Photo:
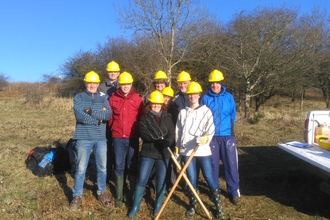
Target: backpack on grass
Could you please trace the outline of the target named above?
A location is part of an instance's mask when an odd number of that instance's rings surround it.
[[[54,166],[52,162],[55,156],[56,152],[55,153],[56,150],[49,147],[36,147],[30,151],[27,158],[25,162],[27,168],[31,170],[33,174],[39,177],[51,175],[53,174],[53,170]]]
[[[54,174],[63,173],[61,172],[69,171],[71,168],[70,156],[69,151],[65,148],[58,146],[57,148],[45,147],[37,147],[31,150],[28,155],[27,159],[25,161],[26,167],[31,170],[33,174],[39,177],[48,176]]]

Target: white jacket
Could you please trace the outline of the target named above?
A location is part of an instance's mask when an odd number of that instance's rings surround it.
[[[206,105],[201,105],[194,109],[187,107],[179,112],[178,119],[176,125],[176,145],[180,151],[180,155],[187,156],[191,154],[193,150],[198,144],[196,143],[197,137],[208,135],[209,139],[207,143],[199,146],[194,156],[208,156],[212,154],[209,144],[214,134],[215,129],[214,125],[212,112],[210,110]]]

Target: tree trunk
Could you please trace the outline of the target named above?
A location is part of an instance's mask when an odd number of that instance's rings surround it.
[[[249,119],[250,117],[250,95],[247,91],[245,94],[245,119]]]

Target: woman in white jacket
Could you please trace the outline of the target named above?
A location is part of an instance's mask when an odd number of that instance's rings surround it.
[[[213,114],[207,106],[198,104],[201,96],[202,88],[197,82],[191,82],[187,89],[187,94],[191,105],[180,111],[176,125],[176,145],[180,150],[180,154],[184,162],[186,163],[194,148],[198,147],[197,150],[187,169],[187,175],[195,190],[197,188],[197,184],[196,161],[199,163],[204,177],[212,193],[213,199],[216,206],[216,215],[217,219],[225,219],[225,215],[222,208],[220,198],[220,190],[217,186],[216,182],[214,181],[212,169],[212,153],[209,144],[214,134]],[[197,201],[193,193],[189,193],[190,204],[186,213],[186,217],[190,218],[194,217]]]

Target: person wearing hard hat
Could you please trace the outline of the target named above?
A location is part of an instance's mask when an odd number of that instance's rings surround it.
[[[186,93],[188,87],[191,81],[191,77],[189,73],[185,71],[183,71],[178,74],[177,79],[179,90],[173,99],[173,101],[177,104],[178,108],[178,112],[179,112],[189,106],[190,102],[189,103],[189,99]],[[196,167],[197,171],[197,178],[198,180],[200,168],[198,162]],[[184,182],[183,188],[187,190],[187,186]],[[199,192],[198,186],[197,188],[197,192]]]
[[[125,169],[127,169],[131,195],[134,191],[136,181],[137,163],[139,147],[138,126],[140,118],[144,113],[143,101],[139,94],[132,88],[133,79],[131,74],[125,71],[119,75],[118,81],[119,85],[119,89],[109,98],[110,108],[112,109],[113,113],[108,123],[112,132],[115,161],[114,173],[115,175],[116,201],[116,207],[121,207],[123,203],[123,188],[125,179],[124,174]],[[127,197],[132,198],[129,194]]]
[[[182,110],[183,109],[188,106],[189,106],[189,100],[186,94],[187,87],[190,83],[191,82],[191,78],[189,73],[185,71],[183,71],[179,73],[177,77],[177,81],[179,89],[179,91],[175,96],[173,99],[173,100],[178,106],[178,111]]]
[[[170,87],[165,87],[162,91],[162,93],[164,97],[164,103],[167,109],[167,111],[170,115],[173,123],[175,125],[177,120],[178,114],[178,105],[174,102],[172,100],[174,96],[174,90]],[[171,188],[176,179],[177,173],[174,171],[176,171],[175,166],[172,161],[171,159],[169,162],[167,171],[166,176],[166,182],[167,190],[169,191]],[[174,154],[175,152],[175,143],[173,143],[170,147],[170,148]]]
[[[108,63],[106,69],[107,73],[107,77],[104,83],[100,84],[99,88],[98,89],[99,92],[105,94],[107,98],[111,97],[111,96],[119,87],[118,81],[118,77],[120,73],[120,68],[119,64],[114,61],[112,61]]]
[[[143,142],[140,156],[140,165],[138,182],[137,182],[134,195],[134,200],[133,205],[128,215],[131,218],[135,216],[140,208],[140,204],[152,169],[154,166],[156,171],[155,173],[157,182],[156,185],[156,199],[153,214],[156,217],[160,209],[165,195],[166,185],[165,180],[167,168],[171,155],[167,148],[174,142],[174,126],[170,115],[166,111],[164,103],[164,98],[161,92],[155,90],[150,94],[147,105],[145,109],[145,113],[141,118],[139,125],[139,134]]]
[[[76,126],[73,138],[76,142],[75,150],[76,156],[75,166],[74,185],[72,191],[73,195],[73,199],[70,205],[70,211],[77,211],[81,205],[85,175],[91,151],[93,150],[95,157],[97,172],[96,178],[97,182],[97,191],[98,199],[104,207],[110,207],[110,201],[106,192],[107,160],[107,151],[106,126],[105,121],[109,120],[112,113],[108,101],[105,96],[101,94],[97,91],[100,81],[99,75],[96,72],[92,71],[86,74],[84,79],[86,91],[78,94],[74,97],[74,113],[76,120]]]
[[[152,91],[156,91],[155,90],[162,92],[162,91],[168,84],[168,79],[167,75],[164,71],[160,70],[155,73],[155,74],[152,86]],[[148,101],[150,93],[147,93],[144,97],[144,105],[146,106],[148,103]]]
[[[162,91],[168,84],[168,79],[167,75],[164,71],[160,70],[155,73],[152,85],[152,91],[157,91],[162,92]],[[148,190],[150,191],[150,195],[154,193],[156,189],[155,185],[156,185],[156,179],[155,167],[153,167],[153,168],[150,175],[148,183]],[[147,93],[144,97],[144,102],[143,100],[144,106],[146,106],[148,105],[150,93]]]
[[[106,69],[108,78],[106,78],[105,82],[101,84],[98,88],[98,90],[101,94],[105,94],[107,98],[107,99],[111,97],[114,92],[119,88],[118,79],[120,72],[120,67],[118,63],[114,61],[110,61],[107,65]],[[110,181],[113,170],[114,162],[113,143],[112,138],[112,134],[111,130],[109,126],[107,126],[106,130],[107,144],[108,148],[107,155],[107,182]]]
[[[209,78],[208,80],[210,84],[205,95],[201,98],[201,104],[204,104],[210,108],[213,114],[215,127],[215,134],[212,139],[210,145],[212,150],[213,164],[213,175],[218,185],[219,177],[219,167],[220,159],[222,160],[228,192],[231,202],[235,205],[240,205],[239,177],[238,166],[238,159],[235,136],[234,135],[234,125],[236,122],[236,105],[233,97],[226,89],[222,82],[224,79],[223,73],[215,69],[209,74]]]
[[[226,217],[222,208],[220,198],[220,190],[216,182],[213,177],[212,164],[212,153],[210,145],[210,140],[212,139],[214,132],[214,126],[212,113],[206,105],[200,105],[199,100],[201,96],[202,89],[199,83],[195,82],[191,82],[188,86],[186,92],[190,102],[189,106],[179,112],[178,119],[176,125],[176,145],[179,149],[181,157],[184,163],[189,163],[186,172],[191,183],[195,190],[197,189],[197,176],[196,165],[198,161],[204,177],[211,192],[212,199],[216,207],[216,215],[217,219],[225,219]],[[196,208],[197,202],[196,198],[190,190],[189,196],[190,202],[187,212],[186,210],[186,217],[191,218],[194,216]]]

